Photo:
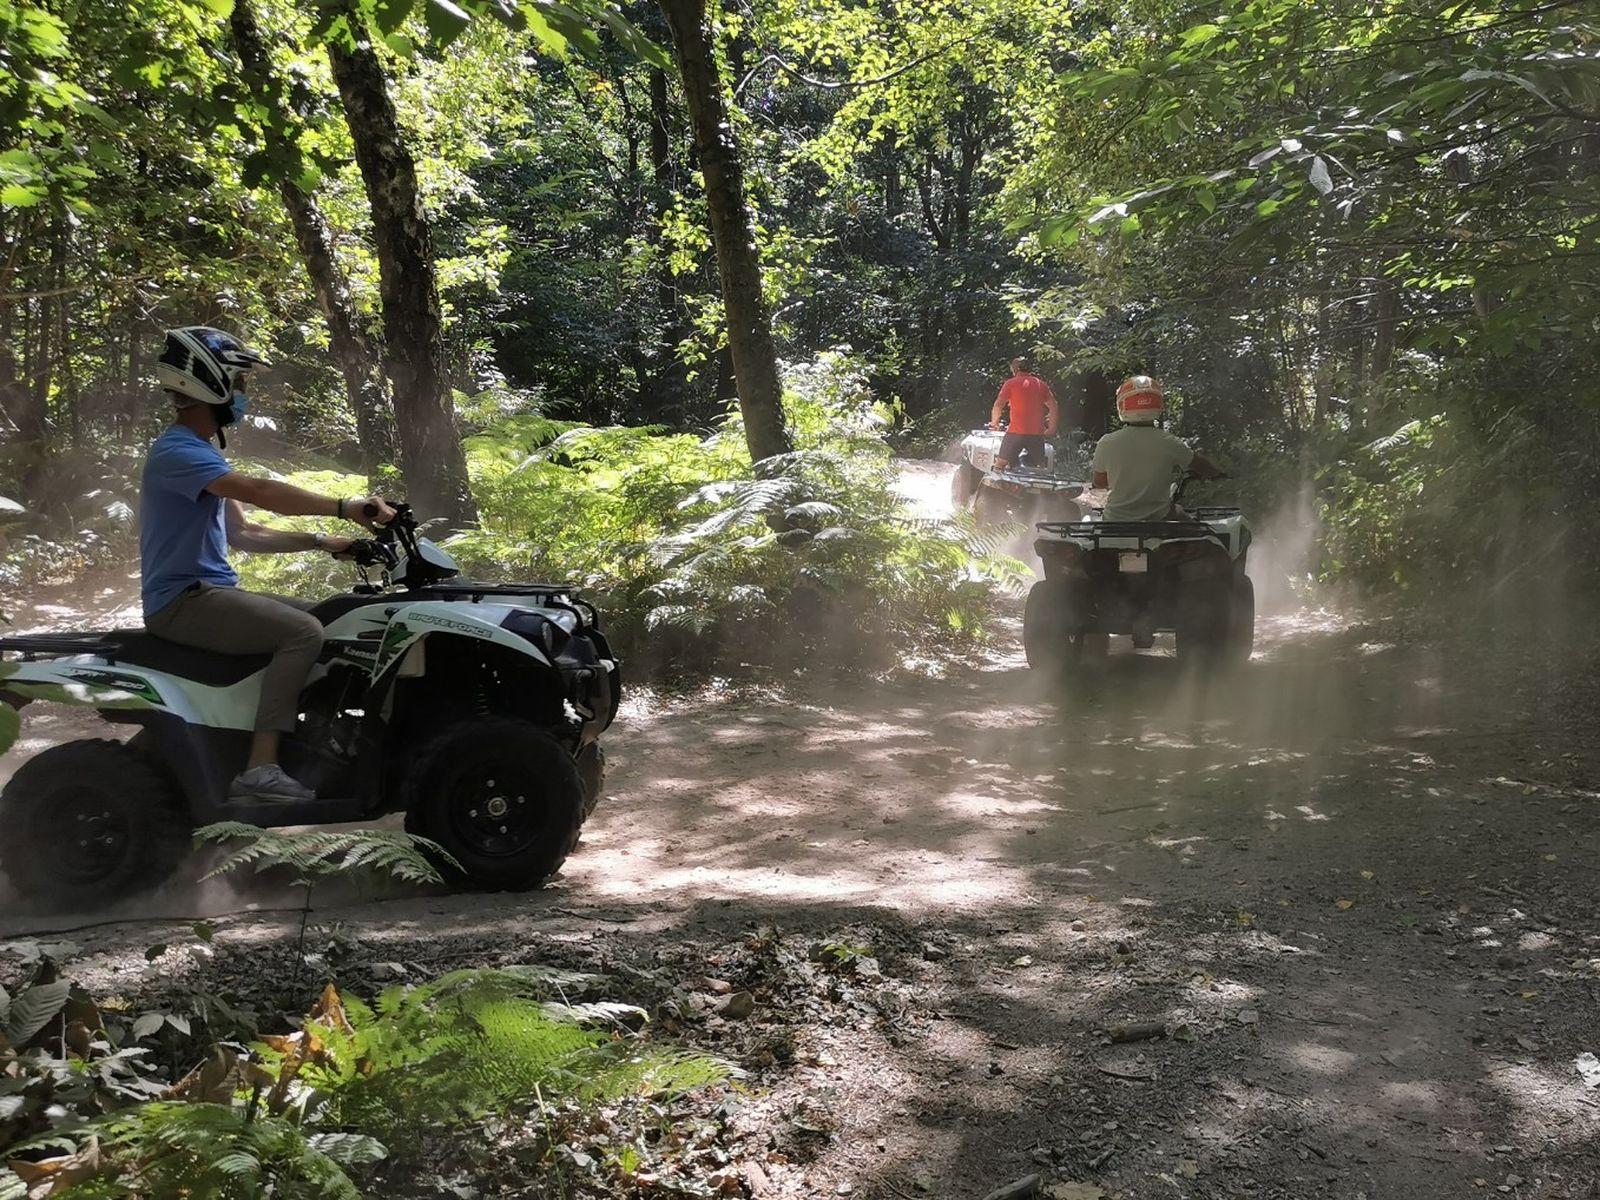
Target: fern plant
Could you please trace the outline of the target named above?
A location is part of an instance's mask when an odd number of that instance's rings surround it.
[[[281,868],[293,873],[295,883],[304,890],[296,950],[296,972],[290,988],[297,987],[305,960],[305,944],[315,884],[326,877],[362,874],[418,886],[444,884],[436,863],[460,866],[440,844],[426,838],[396,830],[318,830],[293,834],[232,821],[210,824],[195,831],[196,844],[240,843],[203,877],[208,880],[248,866],[258,873]]]
[[[268,1195],[286,1200],[360,1200],[361,1194],[345,1169],[381,1160],[387,1153],[382,1144],[369,1136],[349,1133],[309,1134],[288,1121],[249,1113],[229,1104],[158,1101],[130,1107],[73,1129],[69,1154],[35,1161],[12,1157],[10,1180],[0,1175],[0,1200],[24,1200],[31,1188],[57,1180],[57,1189],[84,1198],[205,1196],[223,1200],[251,1200]],[[64,1144],[60,1138],[14,1148],[21,1151]]]
[[[553,1101],[596,1104],[627,1096],[668,1096],[724,1080],[734,1072],[719,1060],[660,1045],[630,1030],[647,1019],[642,1009],[605,999],[607,978],[534,966],[454,971],[421,986],[390,987],[370,1006],[327,985],[296,1033],[269,1037],[249,1050],[218,1043],[195,1069],[175,1084],[161,1085],[143,1073],[139,1049],[117,1052],[101,1041],[79,1055],[69,1034],[63,1059],[22,1065],[13,1053],[0,1070],[5,1092],[30,1098],[41,1079],[39,1096],[64,1112],[60,1121],[0,1131],[0,1200],[64,1193],[86,1197],[344,1198],[360,1195],[347,1171],[386,1157],[385,1144],[413,1143],[428,1129]],[[3,1017],[20,1036],[58,1012],[56,989],[29,999],[29,991],[10,1001]],[[92,1085],[109,1071],[121,1081],[113,1086]]]
[[[321,1014],[304,1028],[307,1041],[270,1043],[263,1058],[270,1064],[313,1044],[322,1048],[299,1068],[298,1080],[327,1105],[318,1118],[341,1126],[371,1130],[392,1144],[410,1143],[421,1129],[510,1108],[536,1094],[598,1101],[630,1094],[676,1094],[728,1078],[731,1068],[716,1059],[657,1046],[622,1030],[646,1017],[636,1006],[583,998],[605,985],[605,979],[526,965],[491,970],[460,970],[418,987],[390,987],[370,1007],[348,996],[336,1007],[324,1002]]]

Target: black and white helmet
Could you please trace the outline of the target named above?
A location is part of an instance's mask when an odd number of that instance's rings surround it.
[[[206,326],[192,326],[168,330],[165,335],[165,344],[157,366],[157,379],[161,387],[191,401],[217,405],[227,405],[232,398],[237,380],[242,373],[265,362],[263,357],[226,332]]]

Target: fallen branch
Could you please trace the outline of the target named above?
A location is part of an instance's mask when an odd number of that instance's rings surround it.
[[[860,80],[824,80],[808,76],[775,54],[768,54],[755,65],[734,88],[733,95],[737,99],[744,89],[765,66],[774,65],[788,75],[809,86],[832,90],[861,89],[880,85],[888,82],[920,65],[976,38],[979,34],[973,33],[947,43],[914,58],[878,76]]]
[[[1100,1073],[1115,1078],[1130,1081],[1146,1082],[1151,1081],[1155,1078],[1154,1073],[1135,1073],[1123,1072],[1111,1067],[1097,1064],[1095,1069]]]

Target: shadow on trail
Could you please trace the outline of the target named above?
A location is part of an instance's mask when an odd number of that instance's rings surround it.
[[[673,964],[767,924],[806,938],[872,935],[890,980],[911,988],[922,1023],[910,1037],[878,1025],[818,1030],[779,1010],[763,1016],[831,1049],[832,1066],[787,1069],[769,1081],[773,1095],[836,1087],[836,1136],[807,1168],[802,1194],[906,1195],[925,1176],[939,1196],[970,1197],[1037,1169],[1137,1196],[1455,1196],[1517,1176],[1548,1196],[1581,1195],[1595,1173],[1596,1108],[1571,1073],[1572,1056],[1590,1047],[1600,923],[1594,918],[1593,739],[1582,722],[1596,700],[1595,647],[1414,645],[1387,629],[1269,622],[1258,657],[1242,670],[1208,676],[1161,654],[1113,654],[1091,678],[1048,686],[1010,660],[943,681],[801,682],[785,694],[750,690],[674,701],[618,727],[611,790],[556,889],[527,897],[423,896],[320,912],[378,954],[437,964],[589,953],[598,963]],[[1186,1036],[1110,1045],[1098,1031],[1127,1021],[1161,1021]],[[291,935],[289,918],[230,926],[226,941],[240,950]]]

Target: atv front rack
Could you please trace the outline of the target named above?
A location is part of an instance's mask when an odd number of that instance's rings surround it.
[[[574,590],[570,585],[509,583],[487,583],[462,581],[458,583],[430,583],[420,590],[443,599],[468,598],[475,602],[480,602],[486,597],[494,595],[508,595],[558,598],[569,597]]]
[[[520,596],[538,599],[544,607],[564,609],[577,615],[581,628],[598,630],[600,625],[599,614],[595,606],[575,595],[571,585],[539,584],[492,584],[465,582],[449,584],[431,584],[417,593],[426,598],[446,601],[463,600],[475,603],[494,596]]]

